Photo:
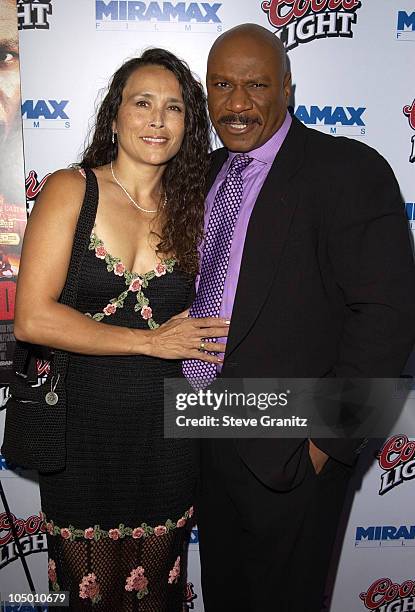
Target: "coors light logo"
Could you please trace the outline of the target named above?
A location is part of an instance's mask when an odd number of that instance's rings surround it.
[[[353,37],[353,27],[357,21],[357,11],[361,6],[361,0],[267,0],[262,2],[262,10],[267,14],[269,22],[277,29],[276,33],[281,39],[287,51],[300,44],[310,42],[316,38],[333,37]]]
[[[42,2],[39,0],[16,0],[17,8],[18,28],[19,30],[32,29],[49,29],[48,15],[52,15],[52,7],[51,0],[45,0]]]
[[[378,455],[379,466],[384,472],[381,477],[381,487],[379,491],[379,495],[383,495],[404,482],[408,480],[415,479],[415,441],[410,441],[406,435],[395,435],[387,440]]]
[[[46,534],[45,536],[46,529],[43,517],[40,512],[39,515],[34,515],[30,516],[25,519],[19,518],[12,514],[11,515],[16,531],[22,547],[24,556],[44,551],[47,549]],[[0,513],[0,570],[10,563],[19,558],[14,539],[10,523],[6,513]]]
[[[363,602],[367,610],[378,612],[408,612],[415,609],[415,580],[407,580],[401,583],[393,583],[390,578],[382,578],[375,581],[366,592],[360,594],[360,598]]]

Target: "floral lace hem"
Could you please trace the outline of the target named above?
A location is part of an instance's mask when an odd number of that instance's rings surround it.
[[[107,531],[102,529],[97,525],[83,529],[77,529],[72,525],[65,527],[61,527],[55,524],[52,520],[48,521],[46,515],[42,513],[42,518],[45,524],[46,531],[51,535],[60,536],[64,539],[72,541],[82,539],[99,541],[102,538],[108,538],[114,540],[122,539],[126,537],[131,537],[134,539],[147,538],[151,536],[159,537],[184,526],[193,515],[193,507],[191,507],[175,522],[169,519],[162,525],[152,527],[144,523],[136,527],[127,527],[121,523],[116,527]]]
[[[149,594],[149,580],[145,574],[145,570],[142,565],[132,569],[125,581],[124,587],[125,591],[134,592],[139,600]],[[89,599],[92,604],[100,603],[102,596],[101,592],[102,586],[98,580],[95,572],[90,572],[82,577],[79,587],[79,597],[82,599]],[[178,555],[166,581],[170,585],[177,584],[181,573],[181,557]],[[60,592],[60,587],[57,582],[56,563],[53,559],[49,559],[48,564],[48,577],[54,592]]]
[[[144,294],[142,290],[148,287],[149,281],[156,277],[159,277],[172,272],[176,263],[176,258],[169,258],[162,261],[155,266],[155,268],[141,275],[134,272],[129,271],[122,262],[120,258],[112,256],[107,250],[102,240],[92,231],[90,238],[89,250],[94,250],[96,258],[104,260],[107,265],[108,272],[112,272],[116,275],[124,278],[128,288],[117,297],[111,299],[102,311],[94,314],[86,313],[86,316],[90,317],[97,321],[101,321],[106,316],[114,315],[119,308],[123,308],[125,300],[130,292],[136,293],[136,297],[137,303],[134,307],[135,312],[140,312],[141,317],[146,320],[150,329],[155,329],[160,326],[153,318],[152,314],[152,309],[149,304],[149,300]]]

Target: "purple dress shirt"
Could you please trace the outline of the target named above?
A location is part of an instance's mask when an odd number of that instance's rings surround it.
[[[264,144],[260,147],[246,154],[254,159],[242,173],[244,186],[242,200],[239,213],[234,232],[220,312],[220,317],[231,319],[238,280],[244,244],[250,216],[260,191],[275,158],[283,143],[291,125],[292,120],[288,111],[284,122],[274,135]],[[233,159],[238,153],[230,152],[228,157],[217,176],[208,194],[205,205],[205,218],[204,231],[206,235],[210,215],[218,188],[224,180]],[[196,279],[196,291],[199,283],[199,275]],[[200,251],[203,256],[203,243]],[[222,366],[218,366],[219,371]]]

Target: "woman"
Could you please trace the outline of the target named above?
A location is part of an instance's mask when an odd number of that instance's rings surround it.
[[[93,137],[80,166],[92,168],[98,181],[99,197],[95,224],[80,276],[76,311],[57,302],[65,281],[77,218],[85,191],[85,177],[76,168],[53,173],[39,197],[27,227],[19,277],[15,325],[16,338],[29,342],[63,349],[71,352],[67,380],[67,461],[65,470],[53,475],[40,475],[41,498],[48,534],[50,589],[71,591],[71,610],[169,612],[180,612],[183,607],[184,545],[197,472],[196,455],[191,441],[163,439],[163,378],[180,376],[180,359],[193,357],[219,363],[219,357],[199,351],[201,339],[227,335],[227,322],[217,319],[189,319],[185,310],[191,303],[194,277],[198,267],[197,248],[202,232],[204,185],[209,144],[205,98],[201,86],[192,76],[187,66],[166,50],[152,49],[129,61],[116,72],[98,114]],[[223,351],[225,345],[206,341],[204,349],[213,352]]]

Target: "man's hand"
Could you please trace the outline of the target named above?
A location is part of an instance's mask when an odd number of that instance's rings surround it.
[[[313,464],[316,474],[320,473],[328,459],[328,455],[324,452],[319,449],[310,439],[309,442],[309,452],[310,458]]]

